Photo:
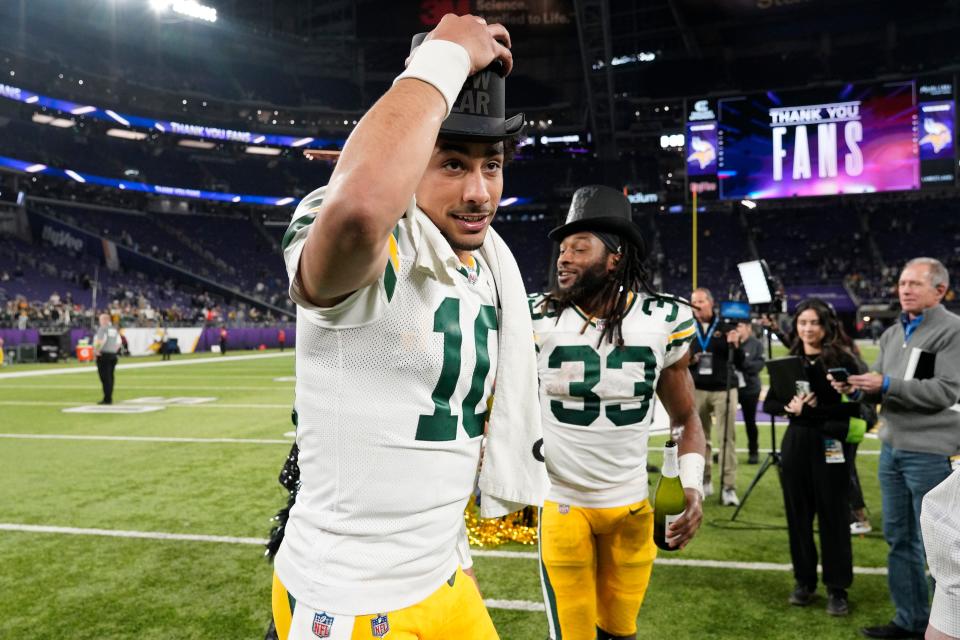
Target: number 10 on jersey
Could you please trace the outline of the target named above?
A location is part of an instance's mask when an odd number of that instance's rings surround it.
[[[434,315],[434,332],[443,334],[443,362],[439,380],[433,392],[434,414],[420,416],[416,434],[416,440],[435,441],[447,441],[456,439],[458,419],[451,409],[450,402],[460,377],[461,369],[462,332],[460,322],[460,299],[447,297],[442,301]],[[476,360],[470,387],[461,407],[461,412],[464,429],[470,438],[482,435],[486,411],[477,412],[476,408],[483,396],[485,381],[490,368],[488,340],[489,332],[498,329],[496,309],[489,305],[482,305],[474,322],[474,336]]]

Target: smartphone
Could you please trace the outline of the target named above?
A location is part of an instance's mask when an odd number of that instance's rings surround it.
[[[829,368],[828,373],[832,376],[835,381],[840,382],[847,382],[848,378],[850,374],[849,371],[842,367],[836,368]]]
[[[807,395],[811,393],[811,386],[809,381],[803,380],[797,380],[795,384],[796,395],[801,396]]]

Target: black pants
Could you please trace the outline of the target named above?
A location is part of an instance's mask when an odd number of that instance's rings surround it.
[[[742,390],[739,395],[739,401],[743,414],[748,442],[748,449],[750,453],[758,453],[758,429],[756,423],[756,411],[759,398],[759,394],[752,394]]]
[[[118,358],[116,354],[101,353],[96,360],[98,373],[103,390],[103,401],[107,403],[112,403],[112,396],[114,385],[114,370],[117,364]]]
[[[849,521],[849,508],[850,464],[852,453],[849,445],[844,444],[845,462],[828,464],[825,460],[824,437],[818,428],[791,424],[784,435],[782,446],[782,474],[781,479],[788,525],[791,556],[796,582],[812,589],[816,586],[818,556],[814,536],[813,519],[817,518],[822,555],[823,581],[830,592],[845,591],[853,581],[853,565]]]
[[[219,343],[220,347],[220,351],[222,355],[225,355],[227,351],[227,342],[225,338],[221,338]]]

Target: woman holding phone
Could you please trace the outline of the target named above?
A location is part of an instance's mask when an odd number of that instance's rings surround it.
[[[787,404],[768,396],[763,407],[769,413],[789,416],[789,425],[782,441],[782,483],[796,587],[788,600],[799,607],[811,604],[816,590],[818,554],[814,538],[814,515],[818,521],[823,570],[823,581],[827,589],[827,613],[841,617],[849,613],[847,590],[854,579],[849,523],[849,466],[852,462],[852,448],[846,441],[851,417],[860,417],[860,403],[847,402],[832,388],[827,377],[829,369],[843,368],[851,373],[861,372],[862,365],[842,341],[840,324],[833,309],[820,299],[812,298],[800,303],[795,311],[790,338],[790,354],[801,358],[806,380],[798,381],[796,394]]]

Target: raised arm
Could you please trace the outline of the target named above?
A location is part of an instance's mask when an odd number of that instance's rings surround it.
[[[422,46],[410,59],[422,72],[419,76],[430,80],[409,77],[398,80],[363,117],[347,140],[306,240],[299,266],[299,277],[304,293],[310,302],[319,306],[330,306],[352,292],[375,281],[382,271],[387,259],[387,237],[409,205],[433,151],[440,127],[466,78],[500,58],[510,70],[509,35],[501,25],[487,25],[481,18],[448,14],[427,37],[424,45],[431,41],[443,41],[446,46]]]
[[[705,438],[695,401],[693,380],[690,371],[690,355],[689,350],[679,361],[661,371],[657,392],[669,415],[671,425],[682,425],[683,431],[678,443],[681,466],[681,476],[687,501],[687,507],[682,517],[672,524],[669,536],[677,538],[679,548],[686,546],[698,530],[702,520],[702,495],[701,491],[704,456],[705,452]],[[684,477],[690,472],[686,469],[696,456],[683,460],[686,454],[699,454],[699,476],[696,488],[692,487],[690,481]]]

